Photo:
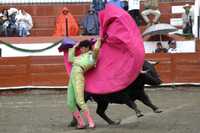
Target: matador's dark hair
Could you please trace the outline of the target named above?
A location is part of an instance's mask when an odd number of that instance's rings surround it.
[[[80,42],[78,47],[80,48],[83,47],[89,47],[90,51],[92,49],[92,45],[91,41],[87,40],[84,40]]]

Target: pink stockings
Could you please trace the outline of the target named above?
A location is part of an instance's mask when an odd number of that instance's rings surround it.
[[[79,111],[75,111],[74,113],[73,111],[73,116],[76,120],[78,125],[77,126],[78,129],[82,129],[85,128],[84,122],[81,116]]]
[[[84,122],[81,116],[79,111],[75,111],[74,113],[73,111],[73,116],[77,121],[78,125],[77,126],[78,129],[82,129],[85,128]],[[89,127],[90,128],[95,128],[95,124],[92,117],[91,116],[88,110],[84,111],[83,112],[83,116],[87,119]]]

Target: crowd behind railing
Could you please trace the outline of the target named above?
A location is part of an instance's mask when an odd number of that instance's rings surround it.
[[[0,13],[0,35],[5,36],[11,36],[18,35],[20,37],[24,37],[30,35],[30,31],[33,26],[32,18],[31,15],[24,10],[22,9],[19,10],[15,8],[12,8],[8,9],[3,9]]]
[[[24,10],[20,9],[12,8],[8,9],[5,9],[1,10],[0,15],[0,35],[7,36],[11,36],[15,35],[22,36],[27,36],[31,33],[29,32],[33,26],[32,18],[31,15]],[[152,2],[149,0],[140,0],[144,2],[144,10],[140,12],[140,5],[139,3],[137,8],[137,6],[130,6],[136,4],[134,3],[128,2],[124,0],[120,2],[120,6],[130,13],[129,14],[134,18],[139,27],[141,24],[141,20],[144,20],[147,25],[147,27],[151,26],[153,24],[159,23],[159,19],[161,15],[161,13],[159,10],[159,2]],[[103,0],[96,1],[94,0],[92,2],[93,7],[89,9],[88,14],[85,14],[86,16],[83,21],[84,22],[77,22],[83,27],[85,32],[83,34],[92,34],[87,31],[87,27],[89,29],[97,30],[92,32],[96,33],[94,34],[98,33],[98,21],[97,17],[98,13],[97,12],[104,8],[104,4]],[[183,30],[186,33],[192,34],[192,30],[191,32],[194,17],[194,13],[191,9],[191,5],[187,5],[184,7],[185,11],[182,16],[183,22]],[[67,16],[62,14],[61,18],[64,18],[62,22],[62,23],[66,21],[66,17],[68,19],[67,21],[68,25],[73,25],[77,21],[75,20],[71,21],[72,15],[72,14]],[[147,17],[151,14],[155,16],[153,20],[151,20]],[[66,29],[64,29],[62,33],[66,33]],[[70,14],[68,9],[66,14]],[[66,28],[68,28],[68,30],[70,30],[70,26]],[[60,26],[62,27],[66,27],[66,23],[65,26]],[[57,28],[60,30],[60,28],[56,27]],[[70,19],[68,18],[70,15]],[[56,23],[58,23],[58,19],[57,21]]]
[[[21,4],[25,3],[28,4],[35,4],[39,3],[37,4],[44,3],[49,3],[47,4],[56,3],[79,3],[77,4],[88,2],[92,2],[92,0],[1,0],[0,3],[1,4],[14,4],[12,3]],[[161,2],[194,2],[194,0],[158,0]]]
[[[97,3],[101,0],[96,1],[94,0],[90,7],[87,13],[81,22],[77,22],[77,21],[73,15],[67,7],[64,8],[60,14],[56,19],[55,29],[52,35],[55,36],[76,36],[81,34],[84,35],[98,35],[99,31],[98,12],[104,8],[104,3]],[[33,27],[32,16],[23,9],[9,8],[11,9],[2,10],[0,14],[0,34],[4,36],[18,36],[22,37],[30,35],[31,28]],[[159,10],[159,2],[153,3],[149,1],[153,0],[140,0],[144,2],[144,9],[140,11],[140,7],[135,8],[135,6],[131,7],[127,1],[120,2],[118,6],[122,8],[128,12],[133,18],[140,27],[141,22],[137,20],[143,20],[146,24],[146,28],[153,25],[160,23],[159,19],[162,14]],[[185,35],[193,37],[193,33],[192,28],[194,21],[194,11],[190,9],[192,6],[186,3],[183,7],[184,11],[182,14],[183,26],[182,24],[183,35]],[[173,41],[168,43],[169,45],[169,49],[163,48],[161,42],[156,45],[157,47],[154,53],[163,53],[167,52],[172,53],[179,52],[176,48],[176,42]],[[153,20],[147,16],[151,15],[150,14],[155,16]],[[79,32],[82,27],[82,33]]]

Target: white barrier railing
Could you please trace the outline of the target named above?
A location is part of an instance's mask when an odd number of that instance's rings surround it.
[[[81,3],[88,2],[92,2],[92,0],[0,0],[0,4],[12,4],[17,3],[15,4],[25,3],[29,4],[36,3]]]

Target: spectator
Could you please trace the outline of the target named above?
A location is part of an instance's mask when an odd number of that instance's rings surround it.
[[[30,31],[33,26],[32,18],[31,15],[24,10],[23,9],[19,11],[16,17],[17,21],[18,28],[17,26],[18,35],[21,37],[24,37],[30,35]]]
[[[200,10],[199,12],[200,8],[200,1],[199,0],[195,0],[194,11],[193,9],[194,15],[194,19],[193,30],[193,34],[196,38],[200,39]]]
[[[140,26],[142,22],[142,17],[140,13],[140,1],[142,0],[129,0],[128,3],[128,7],[129,13],[135,21],[136,22],[138,26]]]
[[[16,34],[17,33],[17,29],[16,16],[18,12],[19,11],[15,8],[10,8],[8,11],[9,18],[8,16],[8,18],[9,24],[7,28],[7,35],[5,36],[12,36]]]
[[[122,0],[121,3],[121,7],[126,11],[128,11],[128,0]]]
[[[107,3],[102,0],[93,0],[92,3],[94,7],[93,7],[97,13],[105,7],[105,3]]]
[[[1,12],[0,15],[0,34],[1,36],[4,31],[3,30],[3,25],[4,21],[3,20],[3,16]]]
[[[127,11],[128,11],[128,0],[108,0],[108,3],[111,3],[117,6],[118,7],[122,8]]]
[[[82,24],[83,28],[84,32],[83,30],[83,35],[98,35],[99,30],[99,26],[98,17],[96,12],[92,5],[91,4],[89,11],[88,9],[88,13],[85,17]]]
[[[62,10],[62,11],[58,17],[57,16],[56,22],[56,26],[54,34],[54,36],[74,36],[78,35],[79,31],[78,23],[77,22],[70,12],[69,13],[69,9],[66,7],[65,6]]]
[[[158,0],[144,0],[144,9],[145,7],[144,11],[141,12],[143,13],[141,13],[144,20],[147,24],[147,27],[152,25],[153,24],[158,23],[158,21],[160,17],[161,14],[159,10],[159,4]],[[151,21],[148,17],[148,15],[149,15],[151,14],[155,16],[152,22]]]
[[[5,9],[4,8],[0,14],[0,35],[3,35],[7,36],[7,28],[9,24],[8,17],[8,11]]]
[[[121,4],[120,0],[108,0],[108,3],[112,3],[112,4],[116,5],[116,6],[121,8]]]
[[[192,11],[191,10],[191,6],[189,4],[185,4],[183,7],[185,11],[182,15],[183,23],[183,27],[182,25],[183,30],[183,34],[189,35],[193,35],[192,30],[193,23],[194,17],[194,15]]]
[[[169,41],[168,44],[169,46],[168,53],[178,53],[178,50],[176,46],[176,41],[172,40],[174,41]]]
[[[168,50],[165,48],[164,49],[161,43],[162,42],[158,42],[157,45],[157,49],[156,47],[155,53],[167,53]]]

